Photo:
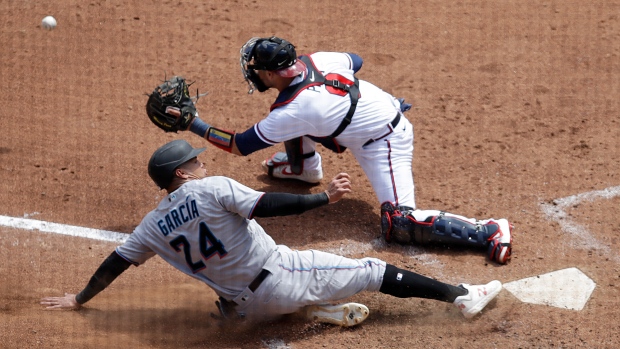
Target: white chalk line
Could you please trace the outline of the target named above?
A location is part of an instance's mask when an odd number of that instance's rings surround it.
[[[28,230],[37,230],[43,232],[59,234],[110,242],[121,244],[125,242],[129,235],[122,233],[110,231],[56,223],[26,218],[21,218],[6,216],[0,216],[0,226]],[[358,242],[346,239],[346,243],[336,247],[324,249],[325,251],[345,256],[366,252],[376,248],[386,248],[385,242],[379,241],[373,241],[369,243]],[[435,264],[439,262],[426,255],[418,248],[412,246],[403,250],[403,254],[406,254],[413,258],[418,259],[426,264]]]
[[[562,230],[570,234],[578,240],[579,247],[586,248],[592,248],[600,250],[615,258],[616,261],[620,261],[619,256],[606,245],[600,242],[583,226],[573,221],[565,210],[584,201],[593,201],[599,199],[610,199],[620,195],[620,186],[616,186],[600,190],[591,191],[553,200],[553,203],[541,203],[541,209],[546,215],[550,219],[557,222],[560,226]]]
[[[96,240],[113,242],[121,244],[124,243],[128,236],[128,234],[104,230],[95,229],[49,222],[25,218],[18,218],[6,216],[0,216],[0,226],[8,227],[27,230],[37,230],[43,232],[53,233],[72,236],[92,239]]]
[[[567,232],[580,239],[581,246],[588,248],[594,248],[602,250],[606,252],[611,252],[609,247],[596,240],[585,227],[573,221],[566,212],[565,209],[575,205],[583,201],[593,201],[600,198],[609,199],[620,195],[620,186],[616,186],[601,190],[591,191],[553,200],[553,204],[543,203],[540,205],[542,211],[546,214],[549,219],[558,222],[563,231]],[[42,232],[46,232],[112,242],[121,244],[127,239],[128,234],[110,231],[55,223],[25,218],[21,218],[5,216],[0,216],[0,226],[4,226],[14,228],[28,230],[38,230]],[[356,243],[352,241],[347,241],[348,251],[343,251],[342,248],[331,252],[348,254],[368,251],[373,248],[372,244],[362,243]],[[421,254],[416,249],[405,252],[412,257]]]

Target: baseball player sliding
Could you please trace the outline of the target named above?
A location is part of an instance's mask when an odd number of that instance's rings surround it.
[[[138,266],[156,254],[176,268],[210,286],[219,297],[218,306],[223,317],[250,320],[269,320],[283,314],[302,312],[310,319],[346,326],[357,325],[369,315],[368,307],[358,303],[330,304],[363,291],[377,291],[400,298],[417,297],[454,303],[468,319],[477,314],[501,291],[501,282],[493,281],[485,285],[449,285],[394,266],[375,258],[352,259],[315,250],[297,251],[276,243],[253,218],[299,214],[311,209],[336,202],[351,191],[349,176],[343,173],[336,176],[322,193],[303,195],[257,192],[229,178],[217,176],[209,177],[203,163],[196,158],[205,148],[195,149],[184,140],[175,140],[157,149],[149,160],[148,171],[153,181],[169,193],[155,209],[147,214],[124,244],[120,245],[102,263],[83,290],[76,295],[67,293],[62,297],[43,297],[40,303],[50,309],[77,309],[103,290],[132,264]]]
[[[489,259],[504,264],[510,259],[512,248],[511,224],[505,219],[477,220],[437,210],[416,210],[412,170],[413,144],[413,126],[402,113],[412,107],[401,99],[397,99],[369,82],[357,79],[354,74],[362,68],[363,59],[354,53],[330,52],[318,52],[298,57],[292,44],[280,38],[251,38],[240,50],[240,62],[243,75],[249,85],[249,93],[275,88],[280,91],[267,116],[243,133],[237,133],[211,126],[199,118],[191,100],[187,98],[171,108],[161,102],[161,93],[151,93],[146,109],[151,120],[159,127],[167,131],[190,130],[225,151],[244,156],[284,141],[286,152],[279,152],[262,163],[263,169],[272,177],[296,179],[311,183],[318,183],[323,177],[320,153],[316,152],[317,142],[336,152],[351,151],[368,177],[381,206],[381,231],[386,240],[405,244],[434,242],[467,245],[486,249]],[[174,79],[173,85],[180,86]]]

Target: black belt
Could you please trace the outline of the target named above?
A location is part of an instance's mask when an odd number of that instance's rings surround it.
[[[397,113],[396,117],[390,122],[390,125],[392,126],[392,130],[393,129],[397,126],[400,121],[401,115],[400,113]],[[371,139],[364,143],[363,146],[364,147],[376,141],[377,140],[381,139],[390,134],[392,132],[389,132],[389,133],[383,136],[376,139]]]
[[[255,279],[250,283],[248,287],[250,291],[255,292],[255,291],[261,284],[270,273],[268,270],[262,269],[261,271]]]

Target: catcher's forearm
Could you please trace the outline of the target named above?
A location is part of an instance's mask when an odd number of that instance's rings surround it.
[[[190,131],[200,136],[201,137],[205,137],[206,134],[208,130],[211,126],[202,120],[198,117],[197,118],[196,116],[190,125]]]
[[[91,299],[108,286],[111,282],[128,268],[132,264],[124,259],[114,251],[103,262],[91,278],[88,284],[80,293],[76,295],[75,299],[80,305],[85,303]]]
[[[196,117],[190,126],[190,131],[205,139],[216,147],[236,155],[242,155],[237,148],[234,140],[235,132],[225,130],[216,128],[208,124],[197,117]]]

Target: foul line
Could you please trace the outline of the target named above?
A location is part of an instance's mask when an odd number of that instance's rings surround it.
[[[0,215],[0,226],[28,230],[37,230],[43,232],[60,234],[97,240],[113,242],[120,244],[124,243],[129,235],[117,232],[61,224],[43,221],[25,218],[19,218]],[[343,249],[343,246],[324,249],[324,251],[339,254],[345,256],[349,256],[356,253],[363,253],[373,248],[386,248],[386,243],[378,240],[367,243],[358,243],[350,240],[346,240],[346,248]],[[410,246],[407,248],[403,247],[403,254],[408,255],[419,260],[424,264],[437,264],[438,261],[421,252],[420,247]]]
[[[607,245],[601,243],[591,235],[589,231],[583,226],[573,221],[565,210],[584,201],[593,201],[600,198],[609,199],[620,195],[620,186],[616,186],[600,190],[592,191],[553,200],[553,203],[541,203],[541,210],[546,214],[548,218],[558,223],[563,231],[567,232],[580,239],[581,245],[585,248],[593,248],[608,252],[612,255],[616,255],[616,260],[618,260],[617,255],[611,251]]]
[[[593,201],[600,198],[609,199],[620,195],[620,186],[616,186],[600,190],[583,193],[553,200],[553,203],[540,203],[541,209],[549,219],[558,222],[562,230],[580,239],[582,246],[586,248],[596,248],[607,252],[611,252],[609,247],[601,243],[593,237],[586,228],[572,220],[565,210],[583,201]],[[111,231],[54,223],[26,218],[20,218],[5,216],[0,216],[0,226],[29,230],[38,230],[42,232],[47,232],[112,242],[123,244],[129,235]],[[361,249],[368,249],[368,246],[360,246]]]
[[[120,244],[125,242],[129,235],[111,231],[87,228],[83,227],[60,224],[24,218],[19,218],[4,216],[0,216],[0,226],[4,226],[13,228],[29,230],[38,230],[42,232],[47,232],[86,238],[104,241],[116,242]]]

